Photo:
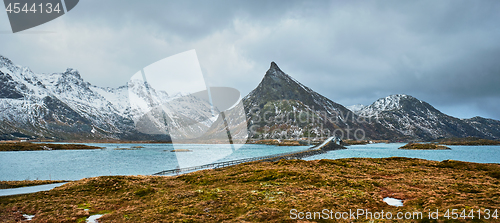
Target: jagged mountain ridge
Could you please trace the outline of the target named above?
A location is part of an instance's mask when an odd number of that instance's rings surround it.
[[[194,132],[209,128],[218,117],[213,117],[213,112],[218,113],[217,109],[211,107],[207,100],[193,96],[178,94],[171,96],[164,91],[155,89],[148,83],[142,80],[132,78],[126,85],[116,88],[105,88],[92,85],[82,79],[78,71],[70,68],[61,73],[39,74],[32,72],[29,68],[16,65],[7,58],[0,56],[0,79],[5,84],[0,87],[0,139],[9,139],[11,135],[18,135],[24,137],[45,138],[63,140],[89,140],[102,139],[125,140],[154,140],[169,141],[173,133],[168,131],[175,127],[181,131],[175,131],[177,137],[184,135],[190,135]],[[144,122],[140,127],[136,126],[143,116],[149,116],[167,108],[163,121],[149,122],[151,126],[144,128]],[[160,129],[152,133],[147,128]]]
[[[12,134],[16,135],[30,136],[38,138],[65,139],[116,139],[139,140],[170,140],[164,136],[153,136],[137,132],[133,122],[129,116],[130,108],[121,108],[118,103],[113,103],[98,92],[99,88],[83,80],[77,70],[69,69],[62,73],[38,74],[32,72],[29,68],[16,65],[7,58],[0,56],[0,79],[5,83],[0,90],[0,131],[7,139]],[[120,97],[117,101],[129,102]],[[117,88],[119,90],[127,87]]]
[[[282,71],[275,62],[272,62],[269,69],[258,86],[243,99],[244,106],[247,112],[249,133],[252,138],[299,138],[303,137],[336,135],[345,138],[368,138],[389,139],[403,136],[398,133],[387,129],[383,126],[377,123],[372,123],[368,120],[361,118],[345,107],[325,97],[302,84]]]
[[[276,138],[287,138],[323,136],[334,133],[347,138],[346,132],[349,131],[350,138],[354,138],[354,130],[361,129],[367,139],[381,139],[398,140],[421,139],[427,140],[443,137],[464,137],[473,136],[483,138],[500,139],[500,121],[478,117],[467,119],[459,119],[443,114],[429,104],[407,95],[397,95],[378,100],[371,105],[362,107],[359,111],[354,112],[312,90],[285,73],[273,62],[259,85],[243,99],[248,124],[247,128],[251,137]],[[0,139],[7,139],[11,135],[18,136],[63,139],[80,139],[169,140],[169,136],[146,134],[137,130],[133,120],[145,112],[139,107],[132,107],[129,102],[129,96],[131,92],[141,100],[165,101],[172,100],[166,93],[149,88],[147,83],[135,83],[131,81],[127,85],[117,88],[106,88],[94,86],[83,80],[77,70],[69,69],[62,73],[36,74],[28,68],[16,65],[7,58],[0,56]],[[203,116],[200,120],[209,120],[201,129],[208,129],[209,135],[226,135],[224,124],[221,118],[208,118],[208,110],[200,113],[180,112],[190,115],[169,118],[175,123],[190,123]],[[239,116],[238,112],[227,111],[227,116]],[[205,109],[207,103],[199,103],[201,109]],[[228,123],[232,126],[240,126],[240,123]],[[241,135],[247,131],[236,131]]]
[[[90,122],[76,113],[64,103],[57,98],[44,86],[42,82],[32,71],[25,67],[16,66],[8,59],[4,57],[0,57],[0,79],[8,81],[7,87],[3,87],[1,91],[2,97],[0,107],[0,118],[2,125],[0,130],[4,133],[19,133],[27,135],[41,135],[54,136],[56,132],[60,132],[64,135],[75,133],[71,129],[86,129],[91,130]],[[75,128],[66,128],[71,125]],[[58,108],[58,112],[53,111]]]
[[[426,102],[417,99],[408,95],[398,94],[379,99],[372,104],[363,108],[355,113],[361,116],[368,118],[388,128],[398,132],[404,135],[423,140],[431,140],[439,138],[457,137],[461,138],[466,137],[475,137],[493,139],[500,139],[500,121],[477,117],[470,119],[460,119],[444,114]]]

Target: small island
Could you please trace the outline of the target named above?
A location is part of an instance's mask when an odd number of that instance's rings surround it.
[[[186,149],[175,149],[173,150],[166,150],[164,151],[177,152],[192,152],[192,150]]]
[[[82,145],[84,144],[55,144],[39,143],[21,142],[17,143],[13,142],[8,142],[10,143],[0,143],[0,151],[28,151],[51,150],[81,150],[98,149],[102,149],[101,147]]]
[[[420,144],[422,143],[409,143],[404,146],[403,146],[398,149],[415,150],[451,150],[450,148],[442,145],[438,145],[433,143]]]
[[[117,148],[112,149],[115,150],[141,150],[143,148],[145,147],[139,146],[135,146],[128,148],[127,147],[123,148],[117,146]]]
[[[497,140],[485,139],[474,137],[469,137],[465,138],[445,138],[432,141],[434,142],[445,145],[462,145],[471,146],[490,145],[500,145],[500,141]]]
[[[133,146],[129,148],[122,148],[118,147],[113,149],[114,150],[141,150],[141,149],[146,147],[141,146]]]

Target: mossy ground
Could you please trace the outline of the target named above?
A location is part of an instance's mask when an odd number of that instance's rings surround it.
[[[68,181],[58,180],[24,180],[22,181],[0,181],[0,189],[18,188],[21,187],[34,186],[38,185],[49,184],[66,182]]]
[[[4,222],[15,222],[22,219],[22,213],[36,215],[32,222],[75,222],[95,213],[106,213],[99,222],[296,222],[290,218],[290,209],[301,211],[320,211],[326,208],[338,211],[361,208],[373,211],[425,211],[429,209],[500,209],[500,164],[481,164],[453,161],[439,162],[405,158],[387,158],[381,159],[353,158],[351,159],[304,161],[298,160],[284,160],[276,162],[261,162],[247,163],[221,169],[200,171],[173,177],[149,176],[106,176],[75,181],[50,191],[18,196],[0,197],[0,218]],[[387,196],[404,200],[404,207],[391,207],[381,200]]]
[[[55,144],[35,143],[25,142],[22,142],[18,143],[0,143],[0,151],[28,151],[47,150],[45,149],[49,148],[52,150],[72,150],[93,149],[101,149],[101,147],[82,145],[84,144]]]

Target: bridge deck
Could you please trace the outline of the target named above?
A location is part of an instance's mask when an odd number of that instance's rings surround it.
[[[319,154],[324,153],[330,150],[341,149],[347,149],[339,145],[338,145],[333,141],[334,137],[330,137],[321,144],[301,151],[286,153],[264,156],[241,159],[207,164],[203,165],[183,168],[179,168],[162,171],[152,175],[173,175],[190,172],[197,170],[208,169],[213,169],[225,167],[239,164],[248,162],[259,161],[277,161],[283,159],[299,159],[310,156]]]

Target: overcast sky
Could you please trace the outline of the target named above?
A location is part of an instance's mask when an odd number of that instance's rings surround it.
[[[273,60],[282,70],[307,86],[336,102],[347,106],[360,103],[366,105],[391,94],[407,94],[428,102],[444,113],[461,118],[478,116],[500,119],[500,1],[288,1],[165,1],[82,0],[74,9],[65,15],[46,24],[12,35],[6,12],[0,13],[0,54],[23,66],[28,66],[35,72],[62,72],[68,67],[78,69],[85,80],[97,86],[117,87],[125,84],[134,73],[156,61],[195,48],[208,86],[234,87],[245,95],[257,86]]]

